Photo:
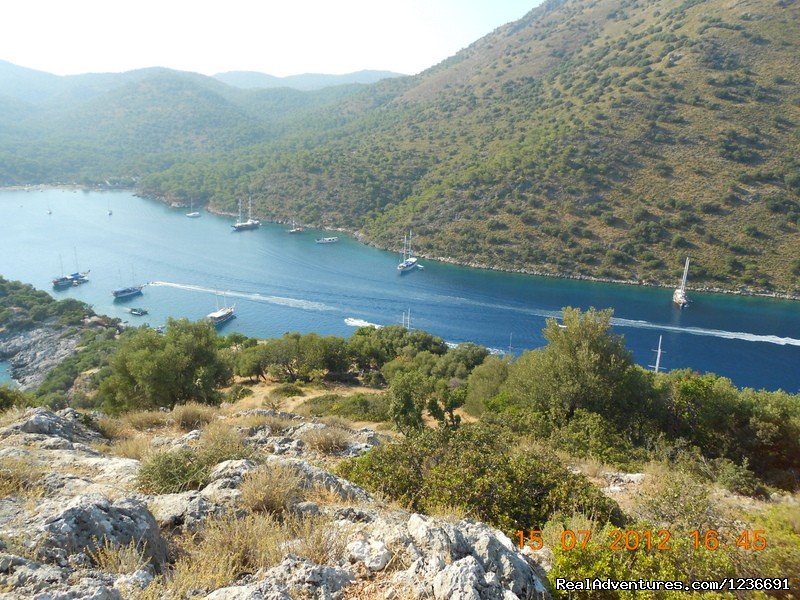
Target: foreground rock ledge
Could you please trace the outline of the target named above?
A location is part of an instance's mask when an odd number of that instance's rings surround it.
[[[334,499],[331,503],[299,502],[292,510],[299,514],[327,516],[345,551],[337,564],[316,564],[304,557],[288,554],[279,565],[247,576],[232,585],[205,594],[210,600],[286,600],[296,597],[333,600],[348,598],[482,600],[549,599],[540,569],[502,533],[482,523],[466,520],[452,522],[383,506],[362,489],[314,464],[317,457],[297,443],[291,430],[285,434],[298,453],[294,457],[281,456],[282,445],[262,444],[257,436],[246,439],[258,450],[257,460],[226,461],[216,465],[206,489],[148,497],[132,487],[139,461],[110,456],[89,445],[108,441],[84,423],[80,415],[70,408],[56,413],[41,408],[29,410],[16,421],[0,429],[0,459],[23,460],[44,471],[42,498],[0,497],[0,600],[24,598],[113,600],[134,597],[160,573],[168,571],[171,559],[163,535],[189,535],[203,526],[204,521],[242,512],[239,487],[250,470],[278,465],[292,467],[306,484],[325,487]],[[92,555],[101,539],[113,545],[138,544],[149,563],[133,573],[118,574],[101,571],[93,564]],[[177,434],[170,444],[188,445],[202,439],[202,430],[189,435]],[[299,433],[325,425],[294,415]],[[354,438],[376,437],[373,432],[353,431]]]

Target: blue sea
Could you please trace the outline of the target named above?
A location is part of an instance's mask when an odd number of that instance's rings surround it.
[[[399,323],[410,311],[412,327],[427,330],[453,343],[473,341],[497,351],[517,353],[544,345],[541,330],[548,318],[557,318],[563,306],[613,308],[615,330],[623,335],[638,364],[653,365],[659,336],[663,336],[662,367],[672,369],[688,367],[701,372],[712,371],[730,378],[739,386],[800,391],[800,302],[717,294],[690,293],[691,305],[682,311],[671,303],[672,290],[520,275],[457,266],[421,259],[424,269],[401,275],[396,268],[400,255],[370,248],[342,234],[309,230],[299,234],[287,234],[288,225],[266,224],[256,231],[232,232],[233,219],[202,212],[201,218],[186,218],[187,209],[174,209],[156,201],[139,198],[126,191],[102,192],[33,189],[0,191],[0,275],[27,282],[60,298],[75,297],[92,305],[96,311],[137,324],[162,325],[168,317],[202,318],[218,306],[236,304],[236,317],[220,330],[262,337],[279,336],[290,330],[349,336],[358,325]],[[51,289],[53,277],[78,270],[89,270],[90,283],[62,291]],[[142,295],[125,302],[113,300],[112,289],[146,282]],[[320,245],[313,240],[324,235],[339,235],[339,243]],[[132,306],[148,309],[148,316],[134,318],[128,311]]]

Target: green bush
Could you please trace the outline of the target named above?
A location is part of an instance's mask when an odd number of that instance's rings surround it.
[[[333,415],[353,420],[363,421],[383,422],[389,420],[389,397],[385,394],[371,394],[357,393],[349,396],[343,396],[335,394],[328,394],[312,398],[303,403],[302,407],[314,416],[322,416]]]
[[[208,483],[208,478],[214,466],[224,461],[253,458],[253,450],[247,447],[234,431],[220,428],[203,430],[200,445],[196,448],[184,448],[156,453],[147,458],[142,464],[136,479],[138,489],[146,493],[157,494],[178,493],[183,491],[200,489]]]
[[[554,455],[540,449],[532,452],[514,448],[513,437],[507,429],[483,424],[468,424],[456,430],[426,430],[399,443],[378,447],[361,457],[340,463],[338,473],[358,484],[409,505],[412,509],[425,512],[443,506],[461,507],[473,517],[490,523],[508,532],[543,524],[554,512],[595,514],[599,519],[620,521],[622,517],[615,502],[605,497],[582,477],[569,472]]]

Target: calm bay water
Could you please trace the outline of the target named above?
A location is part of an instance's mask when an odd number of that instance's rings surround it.
[[[57,298],[75,297],[92,305],[96,311],[138,324],[161,325],[171,316],[199,319],[224,302],[236,304],[236,318],[221,329],[262,337],[278,336],[289,330],[348,336],[358,323],[400,324],[402,312],[411,310],[413,327],[425,329],[451,342],[472,341],[496,349],[516,352],[545,344],[541,332],[547,317],[557,316],[563,306],[615,308],[615,330],[623,334],[638,363],[652,365],[659,335],[664,335],[662,365],[668,369],[688,367],[729,376],[737,385],[800,392],[800,302],[693,293],[691,307],[682,311],[671,304],[672,290],[534,277],[466,268],[422,260],[426,269],[401,275],[396,270],[398,255],[371,249],[341,234],[339,244],[315,245],[320,230],[288,235],[286,226],[267,224],[258,230],[234,233],[229,226],[233,219],[202,213],[202,218],[189,219],[179,210],[123,192],[78,192],[67,190],[0,191],[0,274],[51,292]],[[52,291],[50,280],[63,272],[90,269],[90,283],[63,291]],[[148,282],[143,295],[126,302],[113,301],[111,289]],[[130,306],[147,308],[149,315],[136,318],[127,313]]]

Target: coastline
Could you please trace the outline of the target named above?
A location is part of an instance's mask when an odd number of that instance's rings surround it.
[[[463,261],[450,257],[442,257],[419,253],[419,258],[465,267],[525,275],[602,283],[669,289],[673,288],[675,284],[640,280],[630,280],[569,273],[542,271],[534,269],[516,268],[487,264],[476,261]],[[128,191],[138,197],[157,201],[176,209],[189,207],[184,201],[165,196],[146,193],[133,187],[98,184],[92,185],[76,184],[34,184],[30,185],[0,186],[0,191],[14,191],[56,189],[95,191]],[[686,286],[690,292],[709,293],[782,300],[800,301],[800,295],[759,289],[737,289],[712,286]],[[372,241],[359,231],[344,227],[331,227],[310,223],[299,223],[303,227],[327,230],[347,234],[360,243],[379,250],[390,252],[397,251]],[[208,203],[203,206],[207,212],[219,216],[235,217],[236,213],[223,211]],[[260,221],[280,224],[290,224],[290,222],[261,216]]]
[[[674,284],[665,283],[642,280],[629,280],[563,273],[542,271],[520,268],[511,268],[500,266],[484,264],[476,261],[466,262],[449,257],[441,257],[418,253],[418,258],[459,266],[485,270],[525,275],[593,282],[666,289],[674,289]],[[800,301],[800,295],[764,290],[735,289],[706,286],[686,286],[689,292],[710,293],[781,300]],[[352,237],[361,244],[383,251],[394,252],[398,250],[380,245],[366,237],[362,232],[343,227],[330,227],[313,224],[299,223],[303,227],[343,233]],[[209,213],[219,216],[235,217],[236,213],[222,211],[207,204],[204,209]],[[262,222],[266,222],[288,225],[289,221],[259,217]],[[168,199],[150,195],[140,195],[140,197],[156,200],[171,205]]]

